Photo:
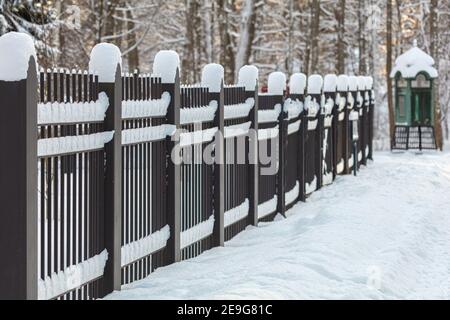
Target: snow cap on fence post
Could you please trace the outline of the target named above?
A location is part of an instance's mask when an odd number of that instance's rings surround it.
[[[357,77],[358,81],[358,90],[361,91],[365,91],[366,89],[366,81],[364,76],[359,76]]]
[[[153,74],[161,76],[162,83],[167,84],[171,84],[175,83],[176,73],[177,75],[177,70],[180,70],[180,59],[178,53],[172,50],[162,50],[157,53],[154,60],[153,67]]]
[[[350,76],[349,79],[348,83],[349,87],[349,91],[355,92],[353,91],[358,91],[358,78],[355,76]]]
[[[340,92],[347,92],[349,89],[349,77],[346,75],[340,75],[337,80],[337,90]]]
[[[320,75],[316,75],[311,75],[308,80],[308,94],[320,94],[322,93],[323,83],[323,77]]]
[[[268,80],[268,93],[272,95],[283,95],[287,88],[286,77],[286,75],[282,72],[274,72],[269,75]]]
[[[239,72],[238,79],[238,85],[241,86],[245,87],[246,92],[247,91],[255,91],[258,84],[259,75],[259,71],[257,67],[250,65],[246,65],[241,68]]]
[[[99,77],[99,82],[104,83],[114,83],[116,77],[117,67],[118,65],[122,66],[122,56],[121,52],[119,48],[113,44],[105,43],[100,43],[93,48],[91,52],[89,66],[89,71],[93,73],[97,73]]]
[[[329,74],[325,76],[324,81],[324,92],[328,92],[328,93],[332,92],[336,92],[337,88],[337,84],[338,80],[337,76],[334,74]]]
[[[291,76],[290,81],[289,89],[291,94],[297,94],[301,95],[305,94],[305,90],[307,85],[307,78],[305,74],[301,73],[296,73]]]
[[[37,65],[37,57],[33,39],[28,35],[24,33],[14,32],[9,32],[0,37],[0,80],[10,82],[18,81],[26,79],[28,75],[29,62],[31,57],[34,57],[35,62]]]
[[[208,87],[210,93],[218,93],[221,91],[224,78],[224,69],[222,65],[218,64],[207,64],[203,69],[202,74],[201,85],[204,87]]]
[[[368,77],[365,77],[366,86],[366,90],[372,90],[373,88],[373,78],[370,76],[366,76]]]

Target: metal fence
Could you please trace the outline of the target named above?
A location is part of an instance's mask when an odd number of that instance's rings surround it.
[[[157,268],[196,256],[211,248],[223,245],[251,225],[273,220],[320,188],[333,182],[337,174],[348,174],[353,165],[362,165],[372,158],[373,121],[373,101],[369,90],[350,93],[361,105],[348,105],[348,91],[309,95],[292,94],[276,95],[258,93],[257,86],[251,90],[239,85],[222,85],[220,92],[211,92],[207,86],[181,86],[178,73],[173,83],[163,83],[160,77],[144,74],[122,74],[118,65],[114,82],[100,82],[97,74],[61,70],[33,72],[34,63],[32,59],[27,80],[12,82],[0,81],[0,100],[11,107],[0,119],[0,148],[11,152],[1,160],[0,198],[3,203],[0,228],[0,253],[6,262],[0,266],[0,298],[41,299],[96,299],[151,274]],[[349,113],[352,109],[360,112],[358,153],[361,159],[352,159]],[[179,150],[180,162],[173,161],[173,150]],[[267,158],[276,159],[274,172],[270,167]],[[6,138],[9,132],[14,132],[14,139]],[[13,176],[18,184],[11,188]]]

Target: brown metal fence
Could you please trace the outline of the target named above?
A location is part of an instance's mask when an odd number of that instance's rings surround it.
[[[308,98],[302,95],[278,96],[258,93],[237,85],[225,86],[217,93],[201,86],[181,86],[178,74],[174,84],[163,84],[161,78],[144,74],[121,74],[118,68],[114,83],[100,83],[97,74],[59,70],[39,72],[37,79],[31,71],[28,79],[13,83],[0,81],[0,98],[13,106],[6,116],[17,125],[26,119],[29,127],[19,126],[15,144],[4,137],[11,123],[1,117],[0,149],[9,148],[18,161],[2,160],[1,199],[9,209],[19,200],[27,205],[26,214],[17,217],[2,213],[0,252],[16,264],[25,264],[27,268],[12,272],[10,261],[0,267],[0,275],[9,274],[9,278],[0,277],[4,284],[0,290],[0,298],[59,299],[96,299],[135,281],[145,278],[157,268],[196,256],[231,239],[258,221],[272,221],[277,214],[285,215],[286,211],[323,186],[325,175],[335,174],[344,165],[343,173],[348,173],[351,142],[348,107],[338,111],[339,101],[335,102],[332,115],[323,115],[321,107],[322,95],[311,95],[309,99],[316,102],[317,110],[306,108],[293,115],[286,109],[287,102],[302,105]],[[369,98],[362,111],[359,151],[363,152],[363,163],[372,158],[373,120],[373,103],[370,91],[362,95]],[[26,174],[13,191],[3,177],[19,173],[26,162]],[[274,163],[265,163],[260,152],[267,158],[276,159],[275,172],[263,173]],[[179,147],[182,163],[172,161],[172,151]],[[6,236],[17,240],[8,247],[2,244]],[[176,129],[182,129],[179,140],[172,138]],[[67,117],[56,121],[54,116],[59,112]],[[325,96],[336,100],[336,92]],[[44,109],[53,115],[46,120]],[[203,156],[209,152],[212,162]],[[243,145],[244,157],[238,155]],[[252,158],[250,151],[260,151]],[[32,194],[16,190],[33,190]],[[346,100],[347,92],[340,92]],[[37,153],[30,146],[37,145]]]

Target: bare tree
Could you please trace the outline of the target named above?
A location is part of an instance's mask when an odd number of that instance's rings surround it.
[[[386,68],[387,94],[388,104],[389,119],[390,129],[390,137],[392,141],[395,132],[395,120],[393,100],[393,89],[392,82],[390,78],[390,74],[392,70],[393,61],[392,54],[393,43],[392,42],[392,33],[393,11],[392,0],[387,0],[386,19],[386,45],[387,49]]]
[[[245,0],[243,7],[241,11],[241,18],[239,31],[240,37],[236,55],[235,60],[235,80],[237,80],[239,69],[243,66],[249,63],[253,43],[255,35],[255,21],[256,13],[255,0]]]
[[[321,11],[320,8],[320,0],[312,0],[312,18],[311,41],[311,73],[318,73],[319,56],[320,52],[319,44],[320,22]]]
[[[339,74],[344,74],[345,72],[346,45],[344,41],[345,37],[345,28],[346,6],[346,0],[339,0],[339,4],[335,11],[335,14],[338,26],[337,27],[337,49],[336,72]]]
[[[431,0],[430,7],[430,50],[431,54],[435,59],[437,67],[439,68],[439,51],[438,53],[439,41],[438,37],[439,35],[439,27],[438,4],[438,0]],[[435,85],[437,89],[434,94],[435,108],[435,122],[436,142],[438,146],[442,151],[443,148],[442,123],[442,116],[440,104],[439,86],[440,88],[439,77],[435,81]]]

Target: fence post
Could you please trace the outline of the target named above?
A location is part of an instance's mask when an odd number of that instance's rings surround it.
[[[279,166],[277,178],[278,190],[278,213],[285,217],[286,217],[286,203],[285,199],[286,195],[286,168],[287,164],[286,155],[288,144],[288,115],[284,109],[284,96],[275,97],[278,101],[275,102],[281,104],[281,110],[280,115],[278,120],[279,124]]]
[[[121,139],[122,123],[121,111],[122,99],[122,89],[121,66],[117,65],[114,83],[99,82],[99,92],[105,92],[108,96],[110,105],[106,113],[105,124],[104,131],[114,131],[114,137],[112,141],[105,146],[106,159],[105,166],[105,191],[104,195],[105,221],[105,247],[109,254],[109,258],[105,268],[103,295],[106,295],[110,293],[121,289],[121,249],[122,205],[122,143]]]
[[[421,153],[423,149],[422,144],[422,128],[419,124],[418,128],[419,138],[419,150]]]
[[[369,76],[369,93],[370,97],[369,116],[369,128],[370,126],[369,133],[369,154],[368,158],[373,161],[373,150],[374,130],[374,108],[375,94],[373,89],[374,87],[373,82],[373,78]]]
[[[298,155],[299,163],[299,168],[300,194],[300,201],[306,202],[306,189],[305,191],[306,183],[306,178],[305,180],[306,172],[306,158],[305,160],[306,152],[306,145],[305,141],[308,133],[308,122],[307,111],[303,110],[300,116],[301,126],[299,132],[299,157]],[[305,97],[303,93],[300,98],[303,104],[305,101]]]
[[[218,102],[218,107],[214,121],[214,126],[218,128],[218,132],[215,139],[215,159],[216,157],[215,166],[214,195],[214,209],[215,221],[213,237],[213,242],[214,246],[224,246],[224,240],[225,228],[224,230],[225,190],[224,147],[224,93],[223,80],[222,83],[220,93],[210,93],[210,100],[214,100]]]
[[[353,138],[351,133],[352,131],[352,127],[350,119],[350,113],[355,110],[356,106],[357,98],[356,94],[357,90],[357,78],[354,76],[350,76],[348,79],[348,93],[347,106],[345,116],[346,137],[345,150],[345,174],[352,174],[352,168],[350,168],[349,159],[353,157],[352,146],[352,140]],[[354,159],[354,165],[358,165],[357,164],[358,159]]]
[[[248,177],[248,190],[249,206],[248,225],[257,226],[259,221],[258,217],[259,195],[259,143],[258,138],[259,122],[258,118],[259,104],[258,84],[259,72],[257,68],[253,66],[245,66],[240,69],[238,82],[239,86],[245,87],[245,99],[254,99],[254,105],[249,114],[248,120],[251,124],[249,132]]]
[[[305,91],[307,84],[307,78],[305,74],[300,73],[296,73],[291,76],[289,84],[290,97],[292,100],[302,104],[302,109],[300,115],[299,114],[300,126],[299,130],[297,133],[298,141],[297,164],[297,179],[300,183],[299,192],[299,196],[298,200],[302,202],[306,202],[305,189],[305,139],[307,132],[307,121],[306,112],[304,107],[305,99]]]
[[[324,138],[325,134],[324,133],[325,129],[324,122],[325,120],[324,107],[321,102],[321,107],[319,113],[318,120],[319,118],[318,125],[318,129],[319,135],[318,133],[319,145],[319,154],[315,156],[317,157],[316,159],[317,167],[316,165],[317,186],[317,190],[320,190],[323,186],[323,175],[324,169],[323,171],[324,165],[323,167],[324,155],[323,157],[325,145],[324,144]]]
[[[7,78],[11,75],[0,75],[0,98],[3,107],[0,119],[0,149],[4,152],[0,160],[0,201],[1,205],[0,216],[0,300],[34,300],[38,298],[37,289],[38,279],[37,232],[38,228],[37,195],[38,190],[37,179],[37,81],[36,62],[34,57],[30,56],[28,61],[20,61],[24,64],[19,67],[23,69],[22,80],[12,80]],[[22,47],[22,43],[30,42],[33,47],[32,40],[23,37],[17,47]],[[2,60],[0,64],[11,64],[18,65],[17,61],[8,61]],[[15,48],[4,47],[0,43],[0,50],[11,50]],[[16,55],[12,55],[12,59],[17,59]]]
[[[245,98],[254,98],[254,106],[249,115],[249,121],[252,123],[249,131],[249,149],[248,176],[249,182],[248,186],[249,198],[249,216],[248,225],[257,226],[259,221],[258,215],[259,197],[259,143],[258,138],[259,122],[258,118],[259,104],[258,86],[257,85],[253,91],[245,91]]]
[[[217,247],[224,246],[225,236],[224,218],[225,204],[225,165],[224,126],[225,122],[224,117],[224,105],[225,101],[224,94],[224,85],[223,81],[224,77],[224,69],[221,65],[215,64],[210,64],[205,66],[202,72],[202,86],[209,87],[209,101],[217,101],[217,109],[213,123],[214,127],[218,128],[215,139],[214,188],[213,196],[214,200],[214,218],[215,220],[213,232],[213,246]]]
[[[180,142],[179,139],[168,137],[166,145],[166,151],[169,158],[168,165],[167,200],[167,219],[170,230],[170,238],[167,244],[167,265],[181,261],[181,202],[181,163],[177,162],[170,158],[173,150],[178,150]],[[163,78],[162,91],[167,92],[171,95],[171,100],[168,108],[167,117],[168,124],[173,125],[176,130],[180,130],[180,80],[179,69],[177,66],[175,78],[172,83]]]
[[[105,156],[104,201],[104,230],[105,248],[108,253],[108,259],[105,267],[103,287],[101,296],[105,296],[110,293],[121,289],[121,244],[122,236],[121,232],[122,222],[122,132],[122,113],[122,97],[121,54],[119,49],[113,44],[102,43],[95,46],[92,51],[90,59],[89,68],[91,72],[97,72],[99,77],[99,92],[104,92],[108,96],[109,104],[104,123],[104,131],[114,131],[114,137],[109,143],[105,145]]]
[[[175,131],[173,137],[167,137],[166,142],[166,155],[168,159],[166,191],[166,206],[167,222],[170,228],[170,237],[167,243],[165,255],[165,264],[170,264],[181,261],[181,169],[182,159],[177,159],[177,151],[180,151],[180,140],[178,134],[181,127],[180,122],[181,95],[180,88],[180,59],[176,51],[166,50],[158,52],[154,59],[153,68],[153,74],[161,76],[162,92],[168,92],[171,98],[166,115],[167,124],[172,125]]]

